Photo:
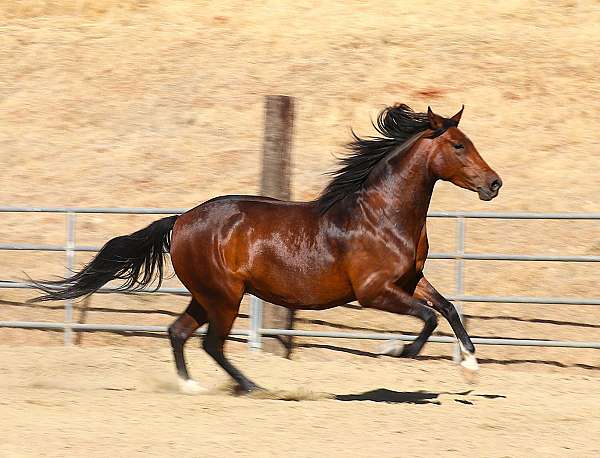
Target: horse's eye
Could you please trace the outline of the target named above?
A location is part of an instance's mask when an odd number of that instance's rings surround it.
[[[453,144],[453,146],[456,150],[460,150],[464,149],[464,145],[462,144]]]

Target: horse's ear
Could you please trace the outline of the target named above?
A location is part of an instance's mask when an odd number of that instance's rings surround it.
[[[439,129],[443,127],[443,118],[440,116],[434,113],[428,105],[427,117],[428,116],[429,121],[431,129],[435,130]]]
[[[459,123],[464,109],[464,105],[463,103],[461,110],[453,116],[450,119],[456,122],[456,126]]]

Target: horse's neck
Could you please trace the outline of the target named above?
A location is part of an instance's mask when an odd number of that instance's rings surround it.
[[[400,227],[407,225],[414,227],[419,233],[425,222],[436,179],[429,169],[427,152],[422,144],[417,144],[412,148],[400,156],[390,158],[380,177],[376,179],[369,193],[383,205],[382,209],[386,216],[391,219]]]

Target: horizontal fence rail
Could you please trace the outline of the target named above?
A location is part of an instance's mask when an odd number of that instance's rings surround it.
[[[40,322],[0,321],[0,327],[12,328],[62,330],[69,328],[75,331],[105,331],[126,333],[128,332],[167,333],[167,326],[156,326],[105,324],[93,324]],[[339,332],[296,330],[268,329],[262,329],[258,331],[265,336],[273,336],[280,335],[304,337],[317,337],[340,338],[358,340],[400,340],[410,342],[416,340],[417,336],[392,333],[356,332]],[[598,348],[598,342],[574,341],[559,341],[532,339],[486,338],[474,337],[470,339],[476,344],[489,345],[561,347],[580,348]],[[454,343],[456,338],[445,336],[431,336],[427,341],[437,343]],[[232,329],[230,336],[250,336],[252,330],[238,329]],[[200,329],[193,334],[201,336],[206,334],[206,329]]]
[[[513,212],[508,213],[486,212],[447,212],[431,211],[428,217],[453,219],[457,221],[457,247],[455,253],[430,253],[428,259],[454,260],[456,269],[455,295],[448,295],[448,300],[457,301],[457,307],[460,311],[460,303],[512,303],[537,304],[600,305],[600,299],[594,298],[529,297],[519,296],[479,296],[463,294],[464,261],[549,262],[600,263],[600,256],[590,255],[538,255],[479,253],[464,253],[465,232],[464,223],[467,219],[534,220],[561,220],[600,221],[600,213],[535,213]],[[58,252],[66,252],[68,273],[72,270],[75,252],[98,252],[100,246],[75,245],[75,223],[77,214],[168,215],[184,213],[187,209],[150,208],[72,207],[18,207],[0,206],[0,213],[54,213],[67,215],[67,230],[66,245],[56,245],[6,243],[0,244],[0,250]],[[385,340],[393,339],[412,341],[416,336],[385,333],[312,331],[273,329],[262,329],[260,300],[253,298],[250,309],[250,330],[233,330],[231,336],[247,336],[251,348],[261,348],[261,336],[281,335],[356,339]],[[53,329],[65,331],[65,344],[71,344],[73,331],[141,332],[165,333],[167,327],[106,324],[81,324],[72,322],[73,304],[69,301],[65,301],[65,323],[10,321],[0,321],[0,328]],[[584,348],[600,348],[600,342],[486,338],[472,338],[473,342],[478,344]],[[162,287],[155,290],[127,294],[135,294],[155,292],[169,294],[190,294],[185,288]],[[0,281],[0,288],[28,289],[32,286],[24,282]],[[456,338],[432,335],[430,342],[455,343]],[[99,289],[101,293],[124,293],[116,288],[107,287]]]
[[[430,253],[427,259],[446,260],[454,260],[458,259],[475,260],[512,261],[528,261],[551,262],[600,262],[600,256],[588,255],[561,256],[555,255],[518,255],[504,254],[466,253],[462,254],[456,253]],[[65,252],[71,250],[77,252],[98,252],[101,246],[74,246],[72,249],[65,245],[21,244],[0,244],[0,250],[28,251]]]
[[[547,297],[523,296],[478,296],[456,295],[446,295],[446,300],[455,301],[477,303],[510,303],[514,304],[519,303],[531,304],[566,305],[600,305],[600,299]],[[151,289],[133,292],[120,290],[117,288],[104,287],[99,289],[96,293],[106,294],[111,293],[117,293],[129,295],[148,294],[162,293],[167,294],[190,295],[189,291],[185,288],[169,287],[161,287],[157,289]],[[32,285],[22,282],[0,281],[0,288],[19,289],[35,289]],[[351,304],[358,305],[357,303],[349,303]]]

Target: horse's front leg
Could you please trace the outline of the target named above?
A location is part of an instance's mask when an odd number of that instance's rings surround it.
[[[463,359],[461,365],[466,368],[474,371],[478,369],[477,361],[474,355],[475,348],[461,321],[457,311],[453,304],[445,298],[427,281],[423,276],[418,283],[413,297],[425,301],[427,305],[438,311],[448,321],[456,336],[459,342]]]
[[[407,345],[400,346],[393,344],[393,348],[384,348],[381,353],[404,357],[412,357],[418,355],[429,338],[437,326],[438,322],[435,312],[428,307],[423,300],[414,297],[404,291],[393,283],[390,282],[380,288],[376,291],[362,292],[357,292],[357,298],[359,302],[363,307],[372,308],[398,314],[415,316],[419,318],[424,322],[424,326],[421,332],[413,342]]]

